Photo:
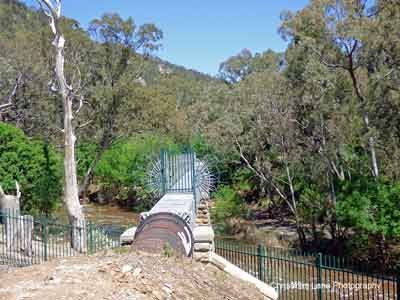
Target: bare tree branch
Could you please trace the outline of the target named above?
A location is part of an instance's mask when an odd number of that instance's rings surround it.
[[[258,176],[259,176],[262,181],[270,183],[271,185],[274,189],[279,195],[281,198],[286,200],[287,198],[286,196],[273,181],[269,179],[261,172],[260,172],[254,168],[245,156],[242,150],[242,148],[237,138],[235,138],[235,142],[238,147],[240,156],[246,164],[248,168],[252,171]]]
[[[346,66],[339,64],[335,64],[329,63],[324,59],[322,54],[313,47],[308,45],[313,52],[319,57],[321,63],[330,68],[341,68],[345,69],[346,67]]]
[[[22,74],[20,74],[16,80],[11,92],[7,98],[6,101],[6,103],[0,105],[0,113],[13,106],[14,105],[12,101],[16,94],[18,88],[22,81]]]

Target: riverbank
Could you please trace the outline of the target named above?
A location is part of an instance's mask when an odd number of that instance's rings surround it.
[[[3,272],[0,284],[0,300],[32,299],[30,300],[77,299],[96,300],[101,299],[108,300],[117,299],[121,300],[174,299],[192,299],[196,300],[205,299],[216,300],[223,299],[256,300],[264,299],[263,295],[253,286],[231,276],[210,264],[205,265],[188,259],[180,258],[168,258],[162,255],[152,255],[141,253],[131,252],[130,248],[123,248],[127,253],[122,254],[115,252],[109,251],[90,257],[78,257],[61,260],[22,269],[14,269]]]

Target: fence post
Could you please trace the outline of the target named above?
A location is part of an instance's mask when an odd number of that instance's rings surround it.
[[[42,218],[43,235],[43,252],[44,260],[47,261],[47,229],[47,220],[46,218]]]
[[[196,177],[195,170],[196,172],[195,165],[195,155],[193,150],[190,151],[191,164],[191,168],[192,168],[191,172],[192,176],[191,181],[191,188],[193,193],[194,199],[194,204],[195,212],[197,215],[197,199],[195,183],[196,181]]]
[[[164,149],[161,149],[160,151],[160,155],[161,173],[161,182],[162,194],[163,196],[166,192],[166,178],[165,161],[165,153]]]
[[[396,291],[397,299],[400,299],[400,265],[397,265],[396,270]]]
[[[316,259],[317,273],[318,271],[317,277],[318,275],[318,286],[319,296],[319,300],[323,300],[323,271],[322,254],[320,253],[319,252]]]
[[[268,283],[271,284],[273,283],[273,254],[272,249],[271,249],[267,247],[266,250],[266,257],[269,258],[268,276]]]
[[[259,275],[259,280],[265,282],[265,248],[263,244],[259,244],[257,250],[258,257],[258,261],[259,267],[258,265]]]
[[[88,231],[88,245],[89,243],[88,248],[89,254],[93,254],[93,238],[92,223],[90,222],[87,223]]]

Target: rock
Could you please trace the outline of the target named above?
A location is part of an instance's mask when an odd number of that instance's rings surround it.
[[[163,292],[157,290],[153,290],[152,293],[156,299],[160,300],[164,300],[165,298],[164,293],[161,293]]]
[[[164,283],[164,285],[163,289],[167,294],[171,294],[173,292],[172,287],[173,286],[167,283]]]
[[[52,282],[50,283],[57,285],[61,283],[61,278],[55,277],[56,276],[51,276],[49,280]]]
[[[196,252],[198,251],[194,252],[193,256],[194,260],[200,262],[204,263],[208,263],[209,262],[209,258],[210,252]]]
[[[133,272],[133,276],[137,277],[138,276],[139,276],[142,271],[142,269],[140,268],[135,268]]]
[[[122,273],[127,273],[131,271],[133,269],[132,266],[128,265],[124,265],[121,269]]]
[[[195,251],[204,252],[211,251],[213,250],[213,246],[212,243],[206,242],[201,242],[199,243],[195,243],[194,245],[194,249]]]
[[[197,241],[202,241],[200,242],[209,241],[213,241],[214,239],[214,231],[211,226],[198,226],[193,229],[194,240]]]

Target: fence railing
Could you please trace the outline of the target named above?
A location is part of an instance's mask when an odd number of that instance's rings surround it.
[[[195,172],[195,155],[192,150],[188,150],[178,154],[172,153],[162,149],[160,154],[161,172],[161,179],[162,191],[163,193],[174,192],[183,192],[190,193],[194,192]]]
[[[258,246],[238,243],[221,240],[216,240],[216,253],[222,256],[245,271],[276,288],[279,294],[279,299],[308,300],[354,299],[361,300],[371,299],[388,300],[400,299],[400,275],[398,271],[391,275],[385,274],[380,274],[364,271],[368,269],[366,264],[355,263],[348,259],[315,253],[308,253],[292,249],[268,248],[263,245]]]
[[[92,254],[98,251],[120,246],[120,236],[122,232],[120,229],[115,229],[106,225],[96,224],[87,220],[73,226],[48,217],[41,217],[23,216],[17,211],[2,211],[0,214],[0,265],[21,266],[27,266],[58,258]],[[82,233],[79,237],[80,241],[85,243],[83,250],[75,250],[72,246],[73,233],[78,231]]]

